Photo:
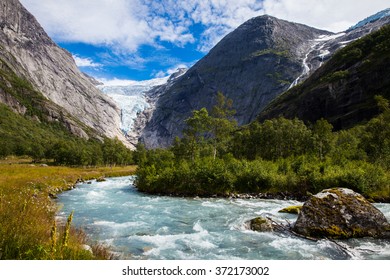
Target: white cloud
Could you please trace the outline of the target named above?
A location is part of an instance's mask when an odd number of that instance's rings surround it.
[[[164,19],[151,22],[147,20],[150,16],[150,9],[138,0],[96,0],[92,1],[88,0],[64,0],[60,1],[46,0],[21,0],[28,10],[34,14],[45,29],[55,40],[63,42],[81,42],[96,45],[102,45],[111,47],[120,51],[136,51],[140,45],[147,44],[153,44],[157,37],[165,41],[180,44],[184,44],[189,41],[194,41],[190,34],[186,34],[186,29],[170,24],[169,19]]]
[[[127,86],[132,85],[136,83],[137,83],[137,81],[131,80],[121,79],[115,78],[111,79],[101,78],[97,78],[98,81],[104,84],[104,86]]]
[[[158,46],[162,40],[182,47],[189,43],[196,43],[199,50],[206,52],[224,36],[250,18],[266,13],[280,18],[334,31],[341,31],[370,15],[389,6],[388,0],[377,0],[373,1],[361,0],[245,0],[188,0],[184,1],[170,0],[78,0],[20,0],[36,16],[45,29],[55,40],[65,42],[81,42],[96,45],[104,45],[114,49],[118,52],[136,53],[137,49],[142,45]],[[196,24],[203,26],[204,30],[201,35],[193,33],[192,27]]]
[[[359,21],[386,8],[390,8],[390,4],[388,0],[377,0],[373,1],[361,0],[322,0],[318,1],[308,0],[264,0],[263,6],[265,13],[287,20],[306,24],[311,26],[336,32],[343,31],[354,25]]]
[[[168,80],[168,76],[163,76],[165,77],[151,79],[149,80],[143,80],[139,81],[133,80],[121,79],[115,78],[111,79],[101,78],[97,78],[98,81],[104,84],[104,86],[129,86],[133,85],[142,86],[154,86],[164,84]]]
[[[203,25],[206,29],[201,38],[200,49],[205,49],[201,46],[209,46],[213,44],[220,38],[246,20],[260,14],[261,0],[238,0],[234,1],[222,0],[189,0],[185,1],[167,0],[152,1],[148,0],[97,0],[93,1],[87,0],[63,0],[59,1],[47,0],[21,0],[28,10],[34,14],[45,29],[56,41],[65,42],[81,42],[96,45],[110,46],[118,51],[134,52],[143,44],[154,45],[160,41],[170,42],[178,46],[182,47],[189,43],[195,43],[194,35],[190,31],[191,26],[198,23]],[[217,31],[216,35],[211,31]]]
[[[187,69],[191,67],[190,65],[184,64],[178,64],[173,67],[169,68],[168,70],[164,71],[161,70],[154,73],[153,76],[156,78],[163,78],[171,75],[175,73],[178,69],[182,68],[186,68]]]
[[[77,55],[72,55],[74,59],[77,66],[80,67],[87,67],[98,68],[102,66],[102,64],[94,62],[93,61],[92,59],[88,58],[84,58],[80,57]]]

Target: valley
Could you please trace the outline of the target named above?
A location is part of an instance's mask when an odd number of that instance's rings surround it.
[[[390,64],[390,8],[372,15],[341,32],[333,32],[263,14],[242,21],[218,39],[201,59],[187,61],[188,69],[168,51],[168,46],[180,53],[186,53],[185,44],[195,44],[195,39],[178,27],[176,37],[165,36],[169,29],[146,22],[137,26],[124,27],[143,44],[121,48],[122,40],[75,43],[83,51],[95,50],[98,61],[69,52],[53,40],[34,16],[17,0],[4,0],[0,8],[0,259],[316,259],[389,259],[388,226],[388,222],[383,222],[384,233],[374,238],[353,238],[340,241],[341,247],[325,236],[315,242],[306,240],[308,236],[292,236],[277,232],[256,232],[248,228],[248,220],[257,217],[270,218],[291,228],[297,216],[278,213],[279,208],[300,205],[325,189],[341,188],[359,193],[389,218],[390,186]],[[108,73],[117,63],[122,70],[149,71],[150,80],[122,80],[110,75],[111,81],[90,73]],[[132,33],[152,26],[161,32],[148,32],[154,39]],[[336,237],[346,237],[337,225],[330,228]],[[157,67],[154,59],[164,64],[164,71],[150,68]],[[171,43],[172,38],[183,38],[178,46]],[[145,52],[154,54],[146,59],[140,56]],[[178,70],[169,69],[174,63]]]

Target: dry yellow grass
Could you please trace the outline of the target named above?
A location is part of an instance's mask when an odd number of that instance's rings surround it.
[[[53,250],[52,235],[56,205],[50,198],[50,196],[62,191],[72,188],[77,180],[87,180],[102,177],[124,176],[134,174],[136,167],[132,166],[120,167],[76,168],[56,166],[42,166],[38,164],[31,164],[28,159],[13,158],[0,161],[0,259],[78,259],[107,258],[107,251],[99,254],[93,254],[82,248],[85,238],[83,234],[75,230],[71,230],[66,250]],[[65,234],[63,228],[58,228],[56,240],[61,240],[61,235]],[[100,247],[95,251],[102,251]]]

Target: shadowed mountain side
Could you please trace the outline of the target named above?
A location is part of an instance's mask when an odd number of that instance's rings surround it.
[[[302,60],[310,48],[312,40],[322,35],[330,35],[330,32],[318,30],[304,25],[293,23],[267,16],[261,16],[248,21],[224,38],[202,59],[190,69],[171,86],[166,91],[161,93],[151,118],[143,131],[141,139],[148,148],[166,146],[170,145],[175,136],[181,136],[185,124],[184,120],[190,116],[192,111],[204,107],[209,109],[213,106],[218,90],[234,101],[234,108],[237,112],[236,117],[239,125],[246,124],[254,120],[264,107],[278,95],[288,89],[290,85],[302,72]]]
[[[376,102],[373,96],[380,95],[390,99],[390,45],[390,25],[386,25],[382,29],[367,36],[351,44],[339,51],[325,64],[304,82],[285,93],[270,104],[259,116],[259,120],[263,120],[283,116],[287,118],[292,118],[296,117],[305,121],[314,122],[321,118],[325,118],[334,125],[335,129],[347,128],[363,121],[368,120],[378,113]]]

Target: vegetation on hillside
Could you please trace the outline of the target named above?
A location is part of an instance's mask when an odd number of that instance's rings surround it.
[[[369,121],[366,125],[336,132],[332,131],[332,125],[322,118],[310,126],[297,119],[278,118],[264,121],[263,123],[255,122],[245,127],[237,128],[231,117],[231,100],[227,100],[219,93],[217,104],[212,111],[220,114],[209,114],[205,108],[195,112],[187,121],[188,128],[182,139],[177,138],[171,148],[147,151],[140,144],[136,152],[136,159],[139,164],[136,183],[139,190],[151,193],[182,195],[196,195],[207,196],[216,195],[227,196],[238,193],[286,193],[299,198],[326,188],[337,187],[347,187],[374,199],[390,200],[390,112],[388,102],[383,96],[376,99],[383,113]]]
[[[11,155],[20,156],[30,156],[36,161],[47,159],[53,160],[56,165],[77,165],[82,166],[113,165],[117,164],[121,165],[132,164],[132,152],[128,149],[117,139],[111,139],[105,138],[103,142],[99,140],[95,139],[86,140],[73,135],[64,128],[61,124],[38,122],[21,115],[16,114],[3,104],[0,104],[0,158],[4,158]]]
[[[358,123],[367,121],[379,113],[374,97],[376,94],[390,99],[390,74],[388,70],[390,66],[390,25],[385,25],[379,30],[351,43],[337,51],[329,60],[306,80],[297,86],[292,88],[275,99],[263,110],[258,117],[260,121],[281,116],[288,118],[298,117],[302,120],[313,122],[321,118],[325,118],[335,126],[336,130],[350,128]]]

